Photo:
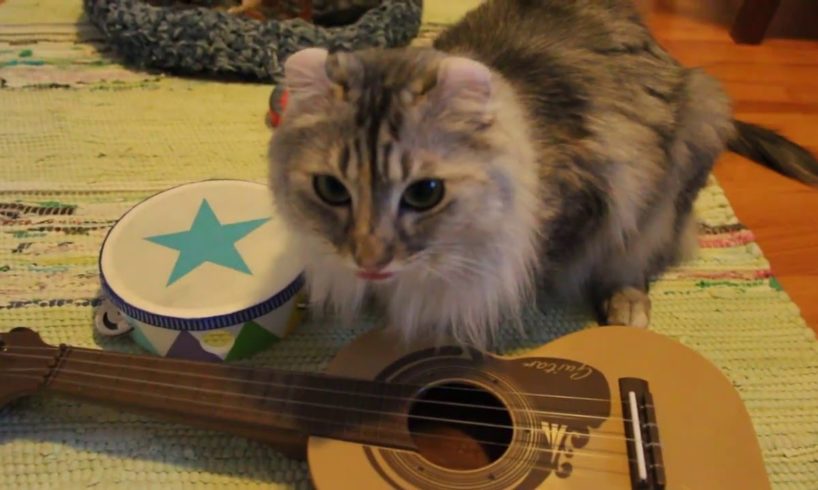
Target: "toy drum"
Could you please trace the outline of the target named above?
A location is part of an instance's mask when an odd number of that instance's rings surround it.
[[[139,345],[156,355],[197,360],[226,361],[245,358],[267,347],[288,334],[300,319],[303,268],[294,239],[276,213],[269,189],[261,184],[231,180],[214,180],[183,185],[155,195],[132,208],[112,227],[102,245],[99,264],[103,302],[96,315],[96,329],[104,335],[116,335],[128,332]]]

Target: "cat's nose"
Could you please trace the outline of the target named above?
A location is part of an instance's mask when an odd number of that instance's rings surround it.
[[[370,234],[359,238],[355,242],[354,258],[357,265],[363,270],[367,272],[377,272],[386,267],[393,259],[391,248],[381,239],[376,236]]]

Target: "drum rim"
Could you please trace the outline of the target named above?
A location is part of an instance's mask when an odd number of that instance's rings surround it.
[[[162,194],[184,187],[208,183],[220,182],[263,185],[249,180],[215,178],[179,184],[155,193],[147,197],[127,211],[110,227],[101,245],[98,260],[98,267],[102,294],[124,315],[145,324],[177,331],[204,331],[225,328],[257,319],[275,310],[288,302],[301,291],[305,283],[305,274],[303,270],[283,288],[262,301],[244,308],[218,315],[196,316],[178,316],[155,313],[147,309],[135,306],[116,293],[106,278],[102,263],[103,255],[112,233],[123,219],[143,204]]]

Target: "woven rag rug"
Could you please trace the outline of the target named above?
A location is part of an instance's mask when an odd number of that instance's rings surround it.
[[[270,86],[181,79],[128,69],[108,54],[101,37],[82,17],[80,0],[14,0],[0,3],[0,187],[0,332],[22,325],[37,329],[47,342],[138,353],[138,349],[128,338],[97,338],[92,327],[92,311],[99,297],[97,254],[104,234],[120,215],[145,197],[179,183],[211,178],[265,179],[264,153],[270,130],[263,123]],[[733,381],[750,412],[774,488],[818,490],[818,344],[785,292],[780,289],[750,231],[739,223],[717,182],[711,180],[696,204],[701,221],[700,257],[667,273],[653,288],[654,314],[652,329],[683,342],[715,363]],[[306,463],[287,459],[263,444],[62,399],[35,396],[3,409],[0,413],[0,489],[44,488],[309,488]],[[310,321],[268,351],[242,363],[300,370],[321,370],[342,345],[369,326],[351,330]],[[524,350],[591,324],[584,315],[556,307],[526,313],[527,337],[506,337],[502,352]],[[473,2],[427,2],[423,30],[416,43],[428,43],[442,25],[460,16]]]

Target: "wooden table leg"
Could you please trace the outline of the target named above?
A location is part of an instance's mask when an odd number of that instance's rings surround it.
[[[763,41],[766,31],[770,24],[780,4],[780,0],[744,0],[731,29],[730,33],[735,42],[742,44],[758,44]]]

